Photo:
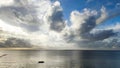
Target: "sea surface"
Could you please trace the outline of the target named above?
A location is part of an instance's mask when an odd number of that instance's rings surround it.
[[[22,51],[18,50],[12,50],[14,51],[10,50],[11,51],[7,50],[9,51],[0,51],[0,68],[120,68],[120,51],[118,50],[78,50],[80,51],[76,50],[45,50],[47,51],[43,50],[42,51],[40,50],[27,50],[29,51],[25,50]]]

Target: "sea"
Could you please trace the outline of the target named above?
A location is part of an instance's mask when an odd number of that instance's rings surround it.
[[[3,50],[1,51],[0,52],[0,68],[120,68],[120,50]]]

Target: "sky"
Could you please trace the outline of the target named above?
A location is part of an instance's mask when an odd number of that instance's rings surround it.
[[[65,19],[68,19],[71,12],[74,10],[82,11],[82,9],[87,8],[92,9],[90,10],[95,10],[100,11],[100,10],[102,6],[107,7],[105,8],[109,11],[113,11],[112,10],[120,7],[120,1],[118,0],[113,0],[115,1],[111,0],[101,0],[103,1],[99,0],[75,0],[77,1],[71,0],[59,0],[61,4],[62,8],[63,6],[64,11],[64,15]],[[110,21],[107,22],[106,20],[107,24],[112,24],[111,20],[112,22],[113,20],[114,24],[115,22],[119,22],[120,21],[119,17],[119,16],[112,19],[110,19]]]
[[[49,48],[56,48],[60,49],[61,48],[65,49],[84,48],[118,48],[120,43],[120,38],[119,40],[120,34],[120,1],[118,0],[5,0],[1,0],[0,3],[0,47],[32,47]]]

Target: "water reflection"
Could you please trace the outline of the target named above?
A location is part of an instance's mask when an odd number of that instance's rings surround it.
[[[92,51],[93,50],[85,51],[86,50],[82,51],[60,51],[55,50],[51,51],[0,51],[0,68],[5,68],[3,67],[8,68],[120,68],[120,51],[94,51],[96,50]],[[39,63],[39,62],[43,62],[44,63]],[[2,56],[3,55],[5,56]]]

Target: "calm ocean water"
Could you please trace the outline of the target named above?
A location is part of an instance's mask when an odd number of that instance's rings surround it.
[[[0,68],[120,68],[120,51],[116,50],[118,51],[111,50],[113,51],[108,50],[110,51],[100,50],[84,50],[76,51],[78,50],[74,51],[68,50],[65,51],[55,50],[39,51],[35,50],[37,51],[32,51],[28,50],[30,51],[0,51]],[[43,63],[38,63],[41,62]]]

